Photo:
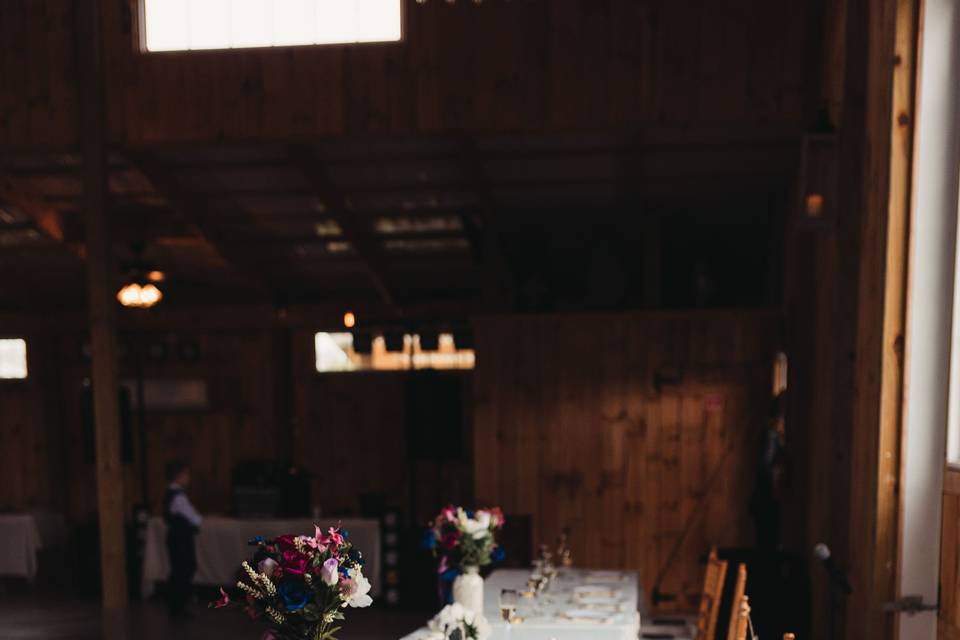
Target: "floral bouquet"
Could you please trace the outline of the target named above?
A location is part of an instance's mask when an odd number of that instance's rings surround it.
[[[501,547],[496,543],[495,534],[503,527],[505,520],[500,508],[484,509],[473,511],[466,511],[460,507],[448,506],[442,510],[434,520],[425,540],[425,546],[433,552],[434,556],[440,558],[439,573],[443,574],[450,569],[462,570],[468,567],[478,567],[502,560],[504,555]]]
[[[491,629],[487,621],[482,615],[465,608],[458,603],[445,606],[428,624],[428,628],[432,631],[446,634],[449,629],[462,625],[468,640],[487,640],[491,634]]]
[[[317,526],[314,536],[285,535],[269,541],[259,536],[250,542],[257,547],[252,559],[241,564],[247,576],[236,585],[243,594],[244,609],[251,619],[262,619],[270,628],[262,637],[266,640],[335,640],[335,633],[342,627],[333,625],[344,619],[343,609],[350,607],[368,607],[373,599],[368,595],[371,585],[362,572],[363,563],[362,554],[347,541],[348,531],[332,528],[325,534]],[[222,598],[212,605],[217,608],[229,606],[229,595],[221,588]]]

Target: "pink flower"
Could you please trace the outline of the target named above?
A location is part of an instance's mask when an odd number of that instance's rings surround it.
[[[320,575],[323,582],[329,586],[333,586],[336,585],[339,579],[339,561],[335,558],[330,558],[323,563]]]
[[[296,536],[290,534],[286,534],[288,535],[279,536],[275,541],[279,550],[283,551],[287,550],[296,549],[295,540]]]
[[[343,544],[344,540],[343,536],[339,533],[339,529],[331,527],[329,530],[329,538],[330,542],[333,546],[338,547]]]
[[[441,518],[447,522],[457,522],[457,509],[453,505],[449,505],[442,510],[440,514]]]
[[[328,539],[323,534],[319,526],[315,525],[315,534],[313,538],[304,538],[304,544],[320,553],[324,553],[327,549]]]
[[[450,550],[456,547],[461,537],[461,532],[450,532],[452,533],[445,534],[441,540],[441,543],[444,548]]]
[[[230,602],[230,598],[221,586],[219,590],[222,597],[215,602],[210,604],[214,608],[222,608],[228,606]]]
[[[339,528],[331,527],[326,535],[322,533],[319,527],[315,525],[315,535],[311,542],[306,543],[310,546],[317,549],[318,551],[323,552],[329,549],[332,552],[344,542],[344,538],[339,532]]]
[[[306,571],[309,560],[308,557],[294,550],[287,550],[282,553],[282,567],[287,574],[294,575],[301,575]]]

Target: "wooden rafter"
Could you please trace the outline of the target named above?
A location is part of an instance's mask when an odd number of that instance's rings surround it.
[[[171,208],[180,215],[184,222],[214,250],[225,264],[238,270],[248,279],[253,287],[267,293],[272,292],[272,286],[264,276],[256,261],[256,255],[250,252],[238,249],[224,238],[222,233],[206,214],[206,205],[204,200],[194,197],[183,188],[172,172],[153,156],[143,152],[127,150],[126,154],[128,161],[152,183],[157,193],[166,199]]]
[[[327,168],[309,147],[301,146],[293,146],[290,150],[290,157],[296,167],[300,170],[315,194],[322,200],[326,208],[326,217],[335,221],[341,231],[343,240],[351,244],[373,286],[384,303],[391,306],[395,304],[395,298],[388,287],[384,274],[384,269],[376,241],[367,231],[348,211],[348,202],[343,193],[332,183]]]
[[[59,243],[63,243],[65,239],[63,222],[61,213],[55,208],[43,202],[41,198],[37,197],[19,180],[8,173],[0,173],[0,207],[4,202],[14,206],[20,211],[29,217],[34,226],[47,237]]]

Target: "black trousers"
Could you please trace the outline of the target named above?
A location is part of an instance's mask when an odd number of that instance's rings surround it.
[[[167,536],[167,546],[171,568],[167,586],[167,602],[170,614],[174,616],[183,613],[192,595],[192,580],[196,571],[196,555],[193,531],[179,531],[171,528]]]

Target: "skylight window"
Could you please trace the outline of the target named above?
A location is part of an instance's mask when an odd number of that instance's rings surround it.
[[[358,43],[393,42],[401,40],[401,0],[143,0],[144,46],[150,52]]]

